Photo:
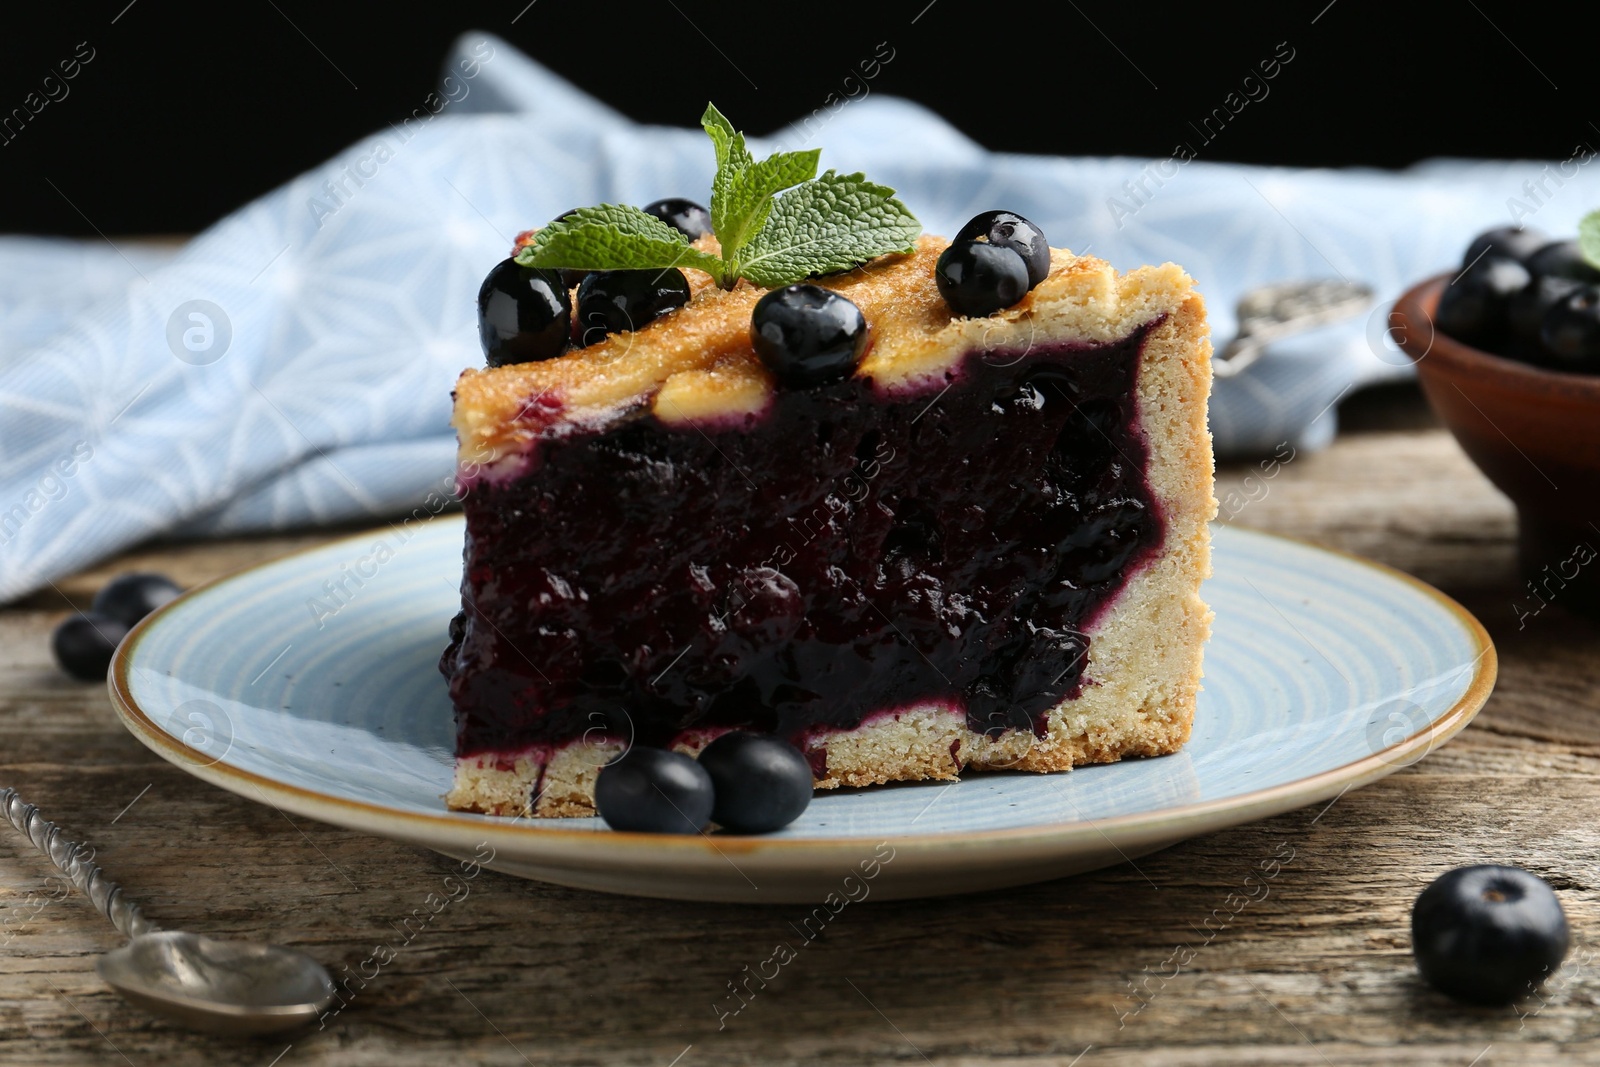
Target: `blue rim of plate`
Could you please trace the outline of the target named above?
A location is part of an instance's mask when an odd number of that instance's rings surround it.
[[[113,707],[133,735],[160,756],[197,777],[247,798],[274,804],[323,821],[429,844],[430,830],[454,834],[470,827],[473,839],[551,846],[573,846],[611,854],[632,846],[663,859],[673,855],[780,854],[798,858],[809,852],[831,854],[862,842],[859,836],[762,837],[669,835],[552,827],[547,819],[536,827],[511,818],[464,822],[459,813],[409,811],[306,788],[225,763],[198,761],[193,750],[150,718],[134,697],[129,677],[141,642],[154,633],[168,614],[210,590],[254,572],[343,545],[369,541],[376,528],[332,539],[230,573],[194,588],[144,618],[117,648],[107,680]],[[1404,585],[1446,611],[1460,625],[1476,649],[1472,677],[1455,703],[1417,731],[1361,759],[1266,788],[1188,804],[1120,815],[1020,827],[892,835],[895,845],[913,850],[985,845],[1057,847],[1118,832],[1127,838],[1172,839],[1246,822],[1301,807],[1371,782],[1416,761],[1465,728],[1489,697],[1497,677],[1498,659],[1491,637],[1478,619],[1449,596],[1403,571],[1314,541],[1240,527],[1228,527],[1229,533],[1288,543],[1337,557]]]

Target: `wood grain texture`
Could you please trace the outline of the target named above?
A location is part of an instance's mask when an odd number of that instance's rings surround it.
[[[399,923],[439,888],[455,864],[425,851],[299,819],[202,784],[154,757],[119,727],[101,687],[72,684],[51,668],[46,639],[69,600],[83,604],[106,576],[133,565],[165,570],[187,584],[278,555],[327,535],[144,547],[0,613],[0,774],[72,834],[94,842],[101,862],[162,924],[298,945],[332,966],[357,968],[381,944],[399,952],[327,1027],[278,1040],[220,1041],[180,1032],[123,1004],[93,974],[95,955],[116,945],[116,934],[79,899],[50,900],[49,867],[9,833],[0,844],[0,1064],[367,1065],[507,1064],[855,1064],[869,1062],[1050,1065],[1529,1064],[1600,1060],[1600,788],[1600,629],[1551,605],[1519,629],[1511,509],[1404,390],[1349,413],[1358,427],[1327,452],[1282,462],[1271,477],[1253,463],[1223,468],[1217,495],[1242,494],[1227,521],[1292,534],[1371,556],[1438,584],[1482,617],[1501,649],[1501,684],[1474,725],[1424,762],[1334,803],[1203,838],[1096,874],[981,896],[852,907],[720,1030],[714,1006],[791,932],[792,910],[612,898],[484,873],[407,943]],[[1523,864],[1557,885],[1575,929],[1574,955],[1543,997],[1514,1010],[1461,1009],[1422,987],[1409,958],[1408,906],[1424,884],[1444,869],[1480,860]],[[1247,876],[1288,855],[1264,898],[1239,905]]]

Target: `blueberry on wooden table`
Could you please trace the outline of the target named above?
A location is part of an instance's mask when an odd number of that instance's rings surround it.
[[[111,618],[130,628],[151,612],[176,598],[182,591],[180,586],[163,574],[145,572],[132,572],[116,576],[97,592],[92,602],[92,612]]]
[[[1503,1004],[1530,993],[1560,966],[1568,950],[1571,933],[1559,899],[1545,881],[1525,870],[1510,866],[1478,865],[1455,869],[1439,877],[1418,896],[1412,911],[1413,952],[1422,977],[1436,989],[1456,999],[1477,1004]]]
[[[705,770],[692,757],[659,748],[634,747],[601,768],[595,783],[595,803],[600,816],[614,829],[624,831],[689,834],[699,833],[710,820],[713,808],[713,782]]]
[[[803,813],[813,796],[813,773],[804,756],[792,745],[776,735],[733,730],[715,739],[700,753],[699,762],[711,778],[716,793],[712,820],[726,829],[741,833],[766,833],[786,827]]]
[[[131,627],[118,620],[92,611],[87,613],[76,613],[59,624],[52,635],[52,651],[60,668],[71,677],[84,681],[104,681],[114,652]]]

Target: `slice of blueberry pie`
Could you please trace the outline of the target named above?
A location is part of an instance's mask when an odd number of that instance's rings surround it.
[[[1172,264],[1118,274],[1101,261],[1050,248],[1036,226],[1010,211],[980,214],[951,243],[926,235],[890,191],[857,175],[816,174],[816,153],[781,153],[758,163],[716,109],[706,111],[719,165],[710,211],[682,200],[580,209],[522,238],[480,292],[481,329],[490,367],[463,373],[454,392],[467,532],[462,607],[441,662],[457,714],[457,763],[450,808],[507,815],[591,815],[598,768],[629,745],[694,752],[733,728],[779,735],[802,751],[820,788],[957,776],[964,769],[1050,770],[1176,751],[1189,737],[1210,615],[1198,592],[1210,566],[1207,524],[1215,510],[1206,415],[1211,355],[1201,298]]]

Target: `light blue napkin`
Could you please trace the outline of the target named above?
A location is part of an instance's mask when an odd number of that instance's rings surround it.
[[[469,33],[454,45],[438,92],[416,102],[410,116],[227,217],[172,254],[101,241],[0,240],[0,601],[11,599],[151,535],[229,533],[437,511],[451,488],[454,443],[448,424],[451,385],[462,368],[481,362],[475,331],[475,293],[486,270],[507,254],[515,233],[577,205],[684,195],[705,200],[713,156],[701,131],[641,126],[581,93],[492,35]],[[871,91],[870,81],[853,100],[757,142],[755,148],[822,146],[824,167],[861,171],[895,187],[931,232],[951,233],[978,210],[1007,206],[1039,222],[1053,244],[1095,254],[1122,268],[1174,259],[1193,273],[1207,297],[1219,346],[1234,332],[1233,304],[1244,290],[1269,281],[1338,276],[1364,281],[1389,300],[1414,279],[1450,266],[1475,230],[1510,221],[1513,200],[1533,209],[1531,224],[1570,234],[1585,209],[1600,204],[1600,167],[1436,162],[1401,173],[1278,169],[1171,160],[1048,158],[989,153],[920,106]],[[1245,375],[1218,383],[1211,420],[1221,454],[1319,446],[1334,430],[1333,402],[1359,385],[1407,372],[1383,333],[1383,306],[1371,316],[1278,345]],[[1290,121],[1265,103],[1236,121]],[[735,94],[716,101],[737,123],[742,103]]]

